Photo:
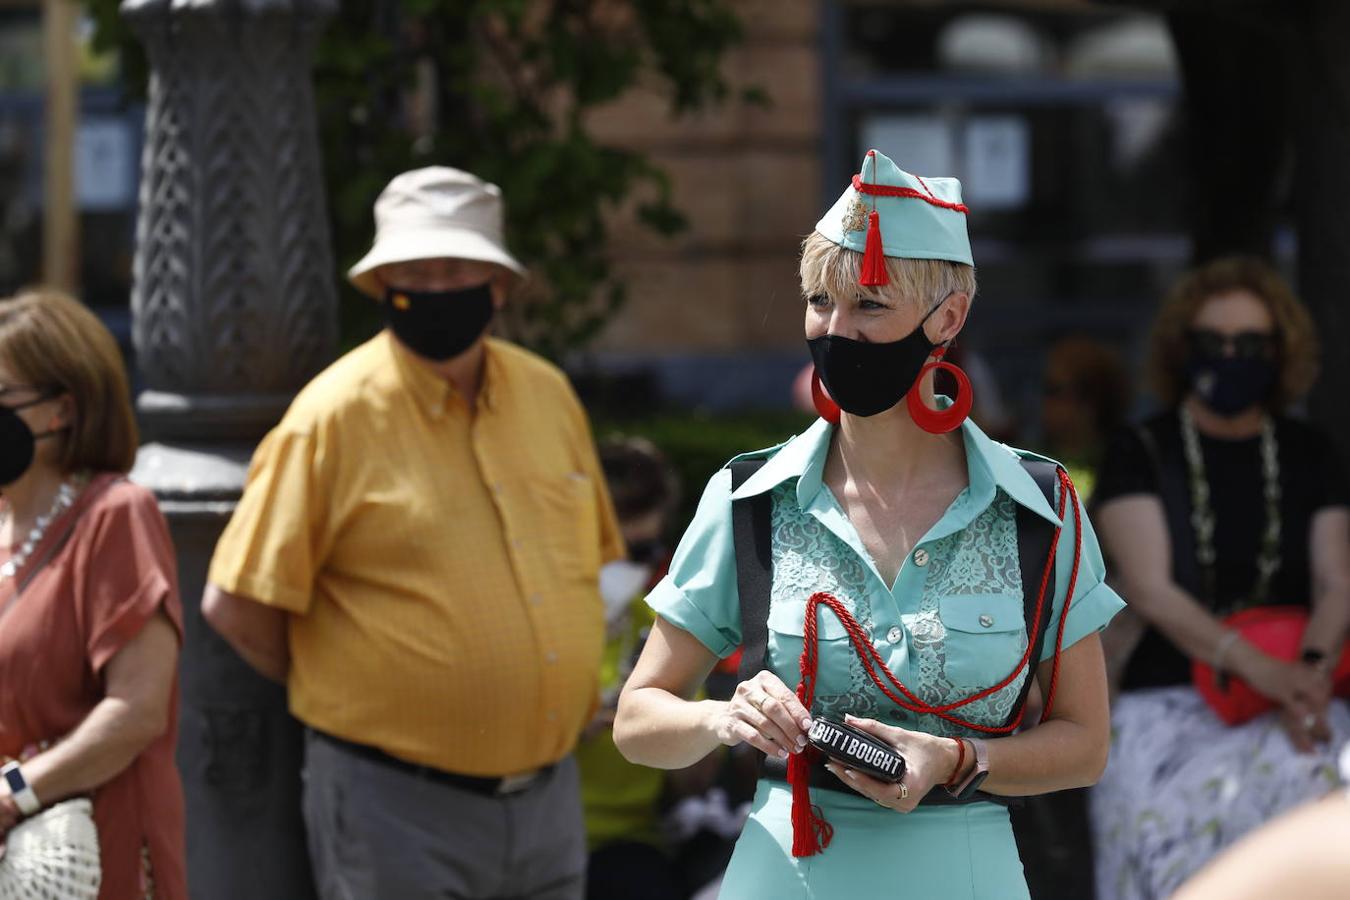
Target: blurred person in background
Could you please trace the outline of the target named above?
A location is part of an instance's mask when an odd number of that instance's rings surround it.
[[[818,371],[815,406],[822,418],[784,445],[743,455],[711,478],[666,576],[646,599],[659,616],[620,701],[614,740],[630,760],[666,769],[686,767],[721,745],[749,744],[765,756],[754,804],[722,883],[722,896],[739,900],[797,897],[1027,898],[1027,887],[1002,798],[1087,785],[1101,772],[1109,740],[1105,677],[1097,633],[1121,607],[1071,485],[1054,466],[995,443],[968,419],[971,400],[967,382],[955,400],[936,399],[929,376],[966,323],[976,286],[959,181],[906,174],[878,151],[869,151],[860,172],[803,243],[800,271],[807,341]],[[808,751],[808,732],[828,718],[856,727],[905,758],[904,776],[888,782]],[[718,660],[734,652],[745,638],[742,678],[729,701],[696,701],[693,695]],[[1052,696],[1044,722],[1014,735],[1033,679]],[[1041,644],[1028,636],[1028,609],[1052,615],[1062,639]],[[1037,546],[1026,578],[1018,561],[1022,536]]]
[[[397,175],[376,201],[377,236],[369,253],[348,272],[353,284],[381,305],[387,328],[312,379],[255,452],[244,493],[215,550],[202,607],[207,620],[259,673],[288,685],[291,710],[305,725],[304,814],[317,887],[321,897],[406,900],[436,897],[577,900],[583,896],[586,844],[573,748],[594,711],[605,618],[598,587],[601,564],[623,557],[623,546],[585,412],[562,372],[524,349],[488,336],[491,322],[525,270],[505,248],[500,190],[464,171],[434,166]]]
[[[175,555],[166,524],[151,493],[125,479],[137,454],[138,438],[122,357],[112,336],[93,313],[71,297],[51,292],[29,292],[0,302],[0,687],[0,755],[5,775],[0,781],[0,840],[24,819],[71,798],[91,797],[101,871],[100,900],[186,900],[184,799],[175,760],[178,710],[177,665],[183,634]]]
[[[1060,338],[1048,351],[1042,394],[1041,418],[1044,453],[1062,462],[1085,496],[1090,495],[1107,441],[1124,422],[1130,400],[1129,382],[1119,355],[1110,347],[1084,336]],[[1089,789],[1073,789],[1030,798],[1010,812],[1032,897],[1090,900],[1094,893],[1093,857],[1087,795]],[[1119,655],[1113,652],[1113,637],[1122,633],[1122,622],[1133,615],[1126,607],[1101,634],[1109,674]]]
[[[599,456],[628,552],[627,559],[608,563],[600,572],[601,594],[605,604],[606,640],[599,681],[599,709],[583,733],[576,750],[589,851],[586,896],[592,900],[622,900],[639,896],[653,900],[677,900],[685,896],[661,830],[661,804],[667,788],[666,772],[628,763],[614,745],[612,728],[618,697],[655,619],[642,597],[665,573],[670,558],[664,543],[671,513],[678,501],[678,479],[662,453],[641,437],[609,440],[599,446]]]
[[[1151,337],[1150,377],[1167,411],[1119,435],[1108,450],[1095,495],[1095,516],[1115,582],[1147,626],[1128,658],[1114,712],[1110,766],[1091,796],[1100,898],[1166,897],[1214,854],[1280,812],[1319,794],[1335,779],[1327,741],[1350,739],[1350,710],[1332,695],[1332,669],[1342,652],[1350,617],[1350,492],[1339,456],[1325,434],[1285,413],[1311,386],[1317,374],[1318,343],[1308,314],[1279,275],[1259,259],[1229,258],[1207,264],[1181,278],[1158,314]],[[1308,617],[1295,659],[1277,658],[1257,648],[1226,618],[1240,611],[1281,605],[1304,608]],[[1228,727],[1192,685],[1194,660],[1226,678],[1239,679],[1274,704],[1274,711]]]
[[[1128,375],[1118,353],[1113,349],[1093,339],[1077,336],[1060,339],[1048,350],[1042,394],[1041,417],[1044,452],[1065,464],[1085,497],[1091,497],[1096,481],[1096,477],[1107,443],[1125,422],[1131,400],[1131,389]]]

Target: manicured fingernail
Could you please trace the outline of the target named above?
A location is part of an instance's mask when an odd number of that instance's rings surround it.
[[[801,727],[805,730],[809,730],[812,726],[813,723],[811,717],[804,717],[801,721]]]
[[[782,749],[778,749],[777,755],[782,759],[786,759],[790,756],[787,751]]]
[[[850,769],[846,768],[843,770],[843,774],[850,779],[856,779],[855,773]]]
[[[796,743],[799,749],[803,748],[808,744],[806,737],[799,735],[796,740]]]

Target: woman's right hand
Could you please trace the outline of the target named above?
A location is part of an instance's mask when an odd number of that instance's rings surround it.
[[[721,705],[713,719],[711,726],[718,740],[728,746],[747,743],[768,755],[786,759],[790,754],[799,752],[806,747],[812,717],[796,696],[773,672],[761,671],[750,679],[739,684],[730,700]]]
[[[1254,649],[1250,658],[1237,674],[1245,680],[1259,693],[1284,707],[1306,706],[1308,711],[1321,711],[1330,700],[1331,690],[1330,680],[1315,669],[1299,662],[1286,662]]]
[[[1256,650],[1239,675],[1258,692],[1281,706],[1281,720],[1291,741],[1299,752],[1312,752],[1314,740],[1327,740],[1331,737],[1324,717],[1332,694],[1331,679],[1314,668],[1298,662],[1286,662]]]

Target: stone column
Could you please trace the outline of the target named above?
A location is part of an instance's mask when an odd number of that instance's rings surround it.
[[[250,455],[257,441],[280,417],[294,392],[331,359],[336,345],[335,277],[324,202],[310,68],[319,29],[336,8],[336,0],[123,0],[122,13],[147,48],[152,71],[144,150],[132,303],[137,361],[143,389],[137,401],[146,440],[132,477],[155,491],[170,522],[178,552],[186,631],[182,660],[182,709],[178,757],[187,797],[189,877],[194,898],[305,897],[313,895],[299,807],[300,730],[287,712],[284,690],[251,672],[204,622],[198,606],[212,549],[239,496]]]

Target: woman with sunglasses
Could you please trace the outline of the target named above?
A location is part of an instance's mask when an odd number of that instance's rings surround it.
[[[138,438],[122,358],[112,336],[93,313],[72,298],[49,292],[33,292],[0,301],[0,764],[0,845],[32,816],[40,832],[58,830],[50,817],[61,816],[69,828],[57,844],[41,844],[45,863],[72,847],[71,833],[87,836],[90,816],[97,836],[101,900],[186,899],[183,795],[175,761],[178,655],[183,633],[174,550],[154,496],[124,478],[137,454]],[[12,847],[0,870],[20,879],[19,856]],[[25,887],[49,896],[30,881]],[[88,802],[89,812],[71,813]]]
[[[1149,375],[1166,411],[1118,437],[1109,449],[1094,496],[1094,519],[1118,585],[1145,626],[1126,663],[1113,713],[1111,764],[1092,796],[1098,894],[1106,898],[1167,897],[1215,853],[1282,811],[1324,792],[1336,781],[1332,749],[1350,737],[1350,715],[1344,702],[1333,698],[1331,673],[1350,625],[1350,489],[1339,456],[1326,434],[1284,413],[1313,384],[1317,369],[1317,343],[1311,318],[1277,273],[1258,259],[1232,258],[1210,263],[1182,278],[1162,307],[1152,333]],[[1309,609],[1299,660],[1287,661],[1266,654],[1224,622],[1242,609],[1283,604]],[[1193,685],[1193,660],[1246,683],[1276,706],[1274,711],[1232,727],[1224,725]]]

